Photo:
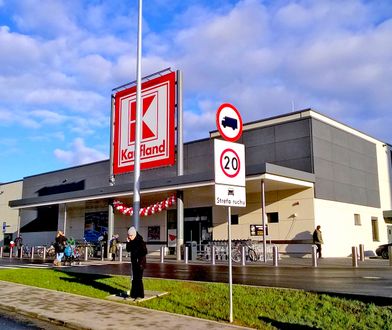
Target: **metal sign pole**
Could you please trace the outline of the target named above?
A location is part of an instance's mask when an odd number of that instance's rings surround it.
[[[265,184],[264,180],[261,180],[261,186],[262,204],[262,217],[263,235],[263,260],[265,264],[267,262],[266,249],[266,219],[265,200]]]
[[[184,151],[183,144],[183,108],[182,87],[183,81],[182,77],[182,73],[179,69],[177,72],[177,176],[182,176],[184,173]],[[177,190],[177,229],[176,252],[176,256],[177,260],[181,260],[181,248],[184,243],[184,198],[184,194],[183,190]]]
[[[136,107],[136,122],[135,133],[134,168],[133,209],[133,213],[134,225],[137,231],[139,230],[139,221],[140,199],[140,162],[141,128],[141,68],[142,46],[142,0],[139,0],[138,23],[137,55],[137,70]]]
[[[230,301],[229,306],[230,310],[229,315],[229,322],[232,323],[233,321],[233,309],[232,288],[232,265],[231,240],[231,208],[229,205],[228,210],[228,254],[229,274],[229,299]]]

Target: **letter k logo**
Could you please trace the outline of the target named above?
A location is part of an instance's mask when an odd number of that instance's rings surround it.
[[[157,95],[150,95],[142,98],[142,135],[141,140],[144,141],[152,138],[156,138],[158,133],[158,116]],[[136,119],[136,101],[132,101],[130,105],[129,120],[129,141],[130,143],[135,141]]]

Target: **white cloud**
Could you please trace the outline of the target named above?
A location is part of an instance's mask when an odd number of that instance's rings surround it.
[[[106,159],[108,158],[108,155],[100,151],[85,145],[85,141],[81,138],[76,138],[71,145],[69,150],[64,150],[58,148],[54,150],[54,156],[61,161],[69,165],[73,165],[84,164]]]
[[[31,68],[40,58],[41,52],[38,43],[32,38],[22,34],[10,32],[10,28],[6,26],[0,26],[0,46],[1,50],[0,55],[0,60],[1,64],[0,69],[0,74],[8,74],[21,73]]]
[[[102,106],[106,103],[110,104],[110,100],[106,100],[103,96],[98,93],[94,91],[86,91],[75,89],[48,88],[46,89],[38,89],[34,90],[27,94],[25,98],[27,102],[34,104],[61,104],[64,106],[66,106],[74,111],[81,112],[90,112],[91,110],[102,109]]]
[[[14,20],[20,29],[26,31],[33,31],[39,33],[50,35],[56,35],[60,33],[75,33],[78,29],[75,24],[73,17],[74,10],[73,12],[71,5],[71,1],[66,2],[47,0],[26,0],[17,2],[18,14],[14,15]]]
[[[12,120],[13,122],[13,117],[12,112],[7,110],[3,109],[0,108],[0,125],[3,125],[11,122]]]
[[[59,114],[59,113],[47,110],[35,110],[31,112],[30,113],[31,116],[36,118],[41,122],[47,124],[61,124],[65,122],[68,118],[69,117]]]

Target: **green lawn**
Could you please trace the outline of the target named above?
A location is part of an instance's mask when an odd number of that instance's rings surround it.
[[[234,323],[240,325],[262,329],[286,329],[290,328],[311,329],[392,329],[392,306],[382,307],[357,301],[333,297],[323,294],[309,293],[297,290],[276,289],[234,285],[233,290]],[[145,290],[163,291],[170,294],[138,304],[143,307],[208,319],[222,321],[227,321],[229,317],[228,284],[176,281],[144,278]],[[38,269],[1,269],[0,274],[0,280],[9,281],[103,299],[109,295],[115,294],[129,290],[129,277],[119,276],[107,276],[88,274],[65,273],[60,270]]]

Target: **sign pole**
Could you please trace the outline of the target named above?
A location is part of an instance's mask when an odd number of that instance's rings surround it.
[[[261,182],[261,186],[262,204],[262,217],[263,235],[263,262],[265,263],[267,262],[266,249],[266,220],[265,201],[265,183],[263,179]]]
[[[228,210],[228,254],[229,274],[229,306],[230,310],[229,315],[229,322],[232,323],[233,321],[233,312],[232,283],[232,252],[231,245],[232,247],[231,240],[231,208],[229,205]]]
[[[141,128],[141,68],[142,46],[142,0],[139,0],[138,21],[138,28],[137,51],[137,70],[136,108],[136,116],[135,139],[135,147],[134,168],[133,209],[133,213],[134,225],[137,231],[139,230],[139,221],[140,199],[140,162]]]
[[[184,153],[183,142],[183,110],[182,87],[182,73],[179,69],[177,72],[177,176],[182,176],[184,173],[184,161],[183,157]],[[184,243],[184,206],[183,199],[184,201],[184,196],[183,190],[177,190],[177,229],[176,252],[176,259],[181,261],[181,248]]]
[[[216,115],[216,121],[217,127],[221,135],[226,141],[214,139],[214,157],[215,179],[215,205],[228,206],[228,217],[227,221],[228,227],[228,257],[229,279],[229,322],[233,323],[233,298],[232,275],[232,246],[231,223],[231,206],[238,207],[246,207],[245,158],[245,148],[243,144],[233,143],[241,137],[242,131],[242,119],[238,110],[230,104],[224,103],[218,109]]]

